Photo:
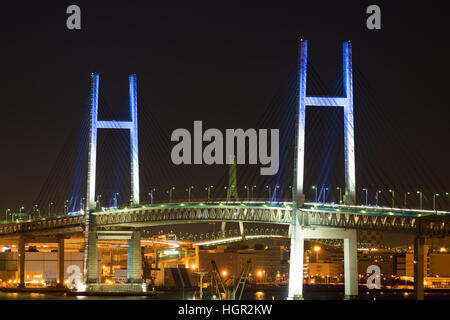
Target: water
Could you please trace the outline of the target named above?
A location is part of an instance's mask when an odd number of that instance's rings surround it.
[[[70,296],[59,293],[20,293],[0,292],[0,300],[181,300],[183,295],[182,292],[158,292],[153,296]],[[287,289],[278,289],[274,290],[268,289],[269,290],[251,291],[244,291],[242,300],[285,300],[287,297]],[[380,291],[378,292],[360,292],[357,300],[413,300],[414,298],[412,293],[405,294]],[[304,291],[304,300],[344,300],[344,292],[338,291]],[[450,293],[426,292],[425,299],[430,300],[450,300]],[[193,291],[186,291],[184,295],[185,299],[191,300],[193,295]],[[205,298],[209,295],[205,293]]]

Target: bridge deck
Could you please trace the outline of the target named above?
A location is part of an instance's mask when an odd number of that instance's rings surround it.
[[[287,225],[292,223],[292,202],[229,202],[198,202],[166,203],[120,208],[108,208],[101,211],[92,212],[96,227],[116,226],[120,227],[143,227],[156,225],[173,224],[200,223],[212,221],[237,221],[258,223],[281,224]],[[382,231],[436,234],[442,235],[450,234],[450,212],[370,206],[333,204],[327,203],[305,203],[298,211],[299,216],[304,214],[306,225],[378,230]],[[65,215],[48,218],[38,218],[22,221],[0,223],[0,235],[22,232],[30,232],[47,229],[59,230],[85,224],[85,217],[82,213],[75,215]]]

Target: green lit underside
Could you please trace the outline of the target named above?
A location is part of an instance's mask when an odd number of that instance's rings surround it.
[[[384,207],[354,206],[356,207],[338,206],[337,205],[314,203],[315,204],[307,203],[299,210],[311,212],[324,212],[342,214],[353,214],[373,216],[397,216],[413,218],[437,216],[441,217],[450,215],[450,212],[435,212],[427,210],[420,211],[413,209],[392,209]],[[112,211],[126,211],[140,209],[154,209],[156,210],[164,208],[226,208],[235,209],[239,208],[256,209],[283,209],[292,210],[292,202],[242,202],[224,201],[222,202],[192,202],[172,203],[152,204],[135,207],[126,207],[117,209],[113,208],[105,208],[105,212]],[[63,218],[67,215],[60,215],[52,217],[42,218],[30,218],[29,214],[23,213],[13,213],[13,217],[29,218],[27,219],[18,220],[13,223],[21,223],[46,220],[47,219]],[[8,224],[12,223],[11,221],[0,221],[0,224]]]

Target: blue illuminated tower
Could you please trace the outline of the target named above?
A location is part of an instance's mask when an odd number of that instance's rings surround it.
[[[87,198],[86,211],[88,212],[96,209],[95,195],[96,175],[97,134],[99,129],[122,129],[130,131],[131,175],[131,184],[132,200],[133,204],[139,204],[139,170],[138,147],[138,132],[137,109],[137,94],[136,75],[129,75],[129,102],[131,121],[110,121],[98,120],[98,98],[99,78],[99,74],[92,74],[92,87],[90,121],[90,135],[87,186]]]
[[[305,217],[299,209],[304,204],[305,198],[303,185],[304,181],[305,128],[305,122],[306,106],[344,107],[344,115],[345,174],[345,203],[350,204],[355,204],[355,168],[354,145],[353,100],[352,57],[351,42],[343,42],[343,63],[344,97],[330,97],[306,96],[307,56],[307,40],[301,40],[300,45],[299,94],[299,103],[296,115],[296,134],[294,156],[293,199],[292,214],[292,222],[290,228],[291,239],[289,280],[289,290],[288,295],[290,299],[302,298],[303,288],[303,269],[304,241],[307,231],[308,221],[304,221]],[[356,234],[349,234],[344,237],[344,247],[346,283],[346,292],[352,293],[357,292],[357,281],[354,277],[356,272],[351,272],[357,267],[356,248]],[[326,236],[333,238],[334,231],[328,229]]]
[[[306,96],[307,62],[307,40],[301,40],[300,47],[299,93],[299,102],[297,122],[294,176],[294,184],[295,188],[293,201],[297,202],[297,205],[301,206],[305,199],[303,186],[304,172],[305,130],[305,116],[306,106],[318,106],[343,107],[344,113],[344,135],[345,157],[345,198],[347,204],[355,204],[355,165],[354,142],[353,100],[352,54],[351,42],[343,42],[343,69],[344,97],[332,97],[310,96]]]
[[[99,129],[120,129],[129,130],[130,134],[131,182],[132,204],[139,204],[139,181],[138,136],[137,103],[137,92],[136,75],[129,75],[129,102],[131,121],[105,121],[98,120],[98,101],[99,75],[91,73],[91,94],[90,117],[89,144],[88,164],[87,187],[86,219],[85,238],[84,263],[84,271],[85,283],[97,283],[97,257],[96,240],[97,236],[93,226],[93,222],[90,218],[90,213],[96,209],[95,194],[96,176],[97,133]]]

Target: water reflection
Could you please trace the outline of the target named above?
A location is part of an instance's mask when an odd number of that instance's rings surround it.
[[[0,292],[0,300],[182,300],[182,294],[178,292],[159,292],[153,296],[70,296],[60,293],[22,293]],[[360,292],[358,299],[361,300],[413,300],[414,296],[412,293],[404,292],[393,293],[384,291],[372,292]],[[287,290],[259,290],[257,291],[244,291],[242,300],[287,300]],[[338,291],[329,292],[317,291],[306,291],[304,294],[304,300],[344,300],[344,292]],[[450,293],[434,292],[425,292],[425,299],[436,300],[446,300],[450,299]],[[184,292],[186,300],[191,300],[193,296],[193,292]]]

